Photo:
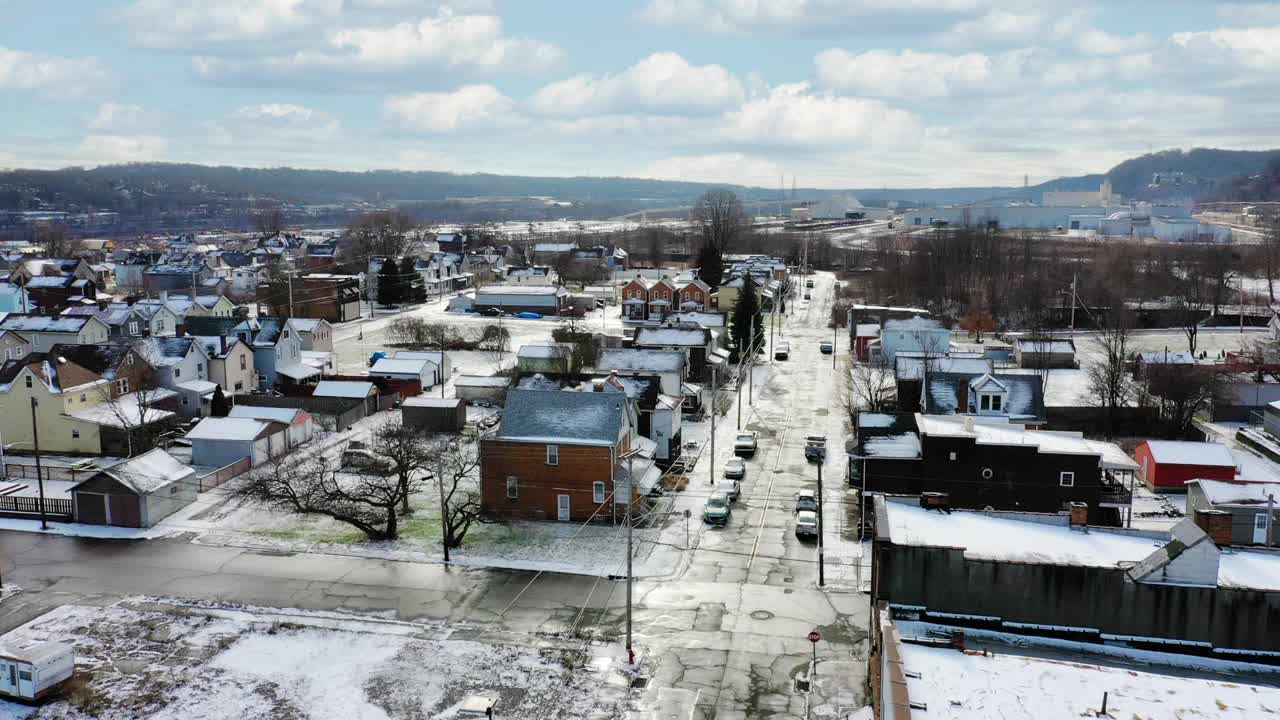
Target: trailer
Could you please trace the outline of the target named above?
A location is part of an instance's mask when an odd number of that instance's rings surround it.
[[[73,648],[70,644],[55,642],[41,642],[21,649],[7,646],[0,640],[0,696],[10,697],[22,701],[32,702],[37,701],[56,691],[61,684],[74,674]]]

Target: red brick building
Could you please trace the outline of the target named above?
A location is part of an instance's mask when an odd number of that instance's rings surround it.
[[[656,280],[638,276],[622,287],[623,318],[627,320],[638,321],[650,320],[659,321],[678,311],[685,310],[702,310],[707,306],[711,290],[709,286],[697,279],[678,283],[666,277]]]
[[[634,412],[624,392],[579,392],[552,390],[513,389],[509,392],[501,423],[494,433],[480,440],[482,512],[491,517],[569,522],[620,521],[625,515],[628,494],[636,513],[648,510],[647,493],[661,474],[653,464],[651,447],[629,461],[620,459],[635,445],[639,450],[644,443],[634,439]],[[638,479],[633,489],[627,481],[629,464]]]

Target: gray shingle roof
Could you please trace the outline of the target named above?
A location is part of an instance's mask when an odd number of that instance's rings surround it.
[[[616,442],[624,421],[626,397],[621,393],[571,392],[547,390],[513,389],[508,392],[503,418],[497,432],[497,439],[543,441],[551,443],[611,445]]]
[[[974,398],[970,397],[970,383],[983,375],[971,373],[930,373],[927,385],[922,394],[926,413],[941,415],[973,413],[975,409],[973,405]],[[1007,404],[1003,412],[1012,418],[1045,419],[1044,395],[1040,377],[1036,375],[1002,374],[994,374],[990,376],[1008,388]]]

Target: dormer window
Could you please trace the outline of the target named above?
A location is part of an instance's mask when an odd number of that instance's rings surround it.
[[[1008,413],[1008,394],[1009,390],[1006,384],[998,379],[988,374],[984,374],[970,382],[970,411],[979,414],[998,414],[1002,415]]]
[[[980,411],[1003,412],[1003,395],[996,393],[983,393],[979,395],[980,401]]]

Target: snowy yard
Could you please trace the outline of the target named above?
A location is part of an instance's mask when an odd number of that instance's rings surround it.
[[[107,607],[63,606],[13,631],[23,645],[48,639],[74,644],[77,670],[62,694],[38,709],[0,701],[0,720],[113,718],[196,719],[339,718],[346,720],[461,718],[460,706],[472,694],[497,698],[498,717],[621,718],[630,678],[622,672],[626,662],[617,647],[596,647],[588,643],[537,639],[527,645],[483,639],[477,629],[388,621],[336,613],[204,607],[135,598]]]

